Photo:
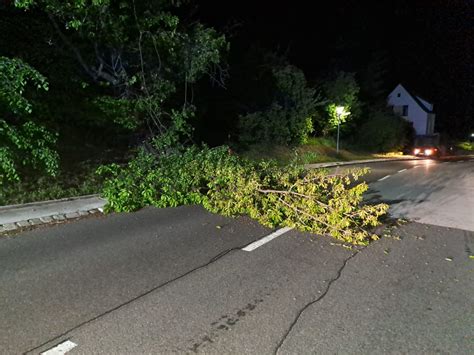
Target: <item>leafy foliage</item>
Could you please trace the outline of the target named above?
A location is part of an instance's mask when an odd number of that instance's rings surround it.
[[[326,171],[318,170],[305,171],[302,167],[295,165],[283,168],[279,167],[272,161],[253,163],[230,154],[227,147],[219,147],[215,149],[191,147],[181,152],[165,155],[159,157],[142,152],[125,167],[112,165],[100,168],[100,173],[108,177],[105,183],[103,194],[108,200],[108,209],[116,211],[132,211],[147,205],[162,207],[172,207],[185,204],[201,204],[210,211],[228,216],[247,215],[270,227],[283,226],[295,227],[301,230],[322,234],[328,234],[344,242],[365,245],[371,240],[377,238],[366,229],[378,225],[380,216],[386,213],[388,206],[381,204],[373,206],[362,204],[363,194],[368,188],[365,183],[356,183],[357,179],[368,170],[356,170],[340,175],[329,175]]]
[[[15,58],[0,57],[0,103],[4,105],[15,114],[32,113],[32,105],[24,96],[25,91],[28,84],[32,85],[37,89],[48,90],[48,84],[45,77],[26,63],[19,59]]]
[[[31,113],[32,105],[24,96],[27,84],[31,83],[38,89],[48,90],[47,81],[41,74],[25,63],[18,59],[0,57],[0,102],[5,109],[3,115],[14,115],[10,120],[18,122],[13,124],[4,119],[0,119],[0,186],[7,181],[18,181],[20,177],[18,171],[20,167],[27,167],[44,170],[48,175],[55,175],[58,169],[58,156],[53,147],[56,141],[56,136],[48,131],[43,127],[31,121],[19,123],[19,116]]]
[[[57,173],[58,167],[58,156],[56,151],[51,148],[56,142],[56,136],[48,131],[43,127],[36,124],[30,121],[15,127],[8,125],[6,121],[0,119],[0,141],[3,145],[0,149],[0,185],[6,181],[18,181],[20,178],[18,172],[19,166],[27,166],[31,168],[44,170],[48,174],[53,176]]]
[[[129,130],[133,130],[139,127],[140,123],[136,109],[136,102],[127,99],[119,98],[114,98],[110,96],[101,96],[93,100],[93,104],[98,107],[107,118],[109,122],[113,122],[120,126]]]
[[[315,90],[308,87],[303,72],[294,66],[286,65],[286,66],[274,68],[272,72],[274,80],[275,87],[273,99],[268,108],[241,116],[239,124],[241,142],[248,144],[259,142],[282,144],[289,145],[305,143],[309,135],[313,130],[313,117],[317,103]]]
[[[357,135],[357,145],[364,149],[373,151],[384,152],[394,150],[400,150],[409,145],[413,141],[415,134],[413,127],[409,122],[387,110],[376,110],[376,111],[369,112],[368,120],[362,124]]]

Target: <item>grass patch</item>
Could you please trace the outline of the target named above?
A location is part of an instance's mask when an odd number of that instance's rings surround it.
[[[0,205],[7,205],[49,200],[93,194],[100,192],[102,187],[102,180],[95,172],[98,166],[94,164],[88,164],[84,163],[81,170],[71,171],[61,171],[58,176],[54,177],[44,176],[27,176],[20,182],[8,185],[3,187],[0,193]]]
[[[403,152],[394,152],[377,154],[373,153],[360,151],[356,149],[341,149],[337,154],[335,139],[320,137],[313,137],[308,140],[308,143],[298,147],[291,147],[275,145],[255,145],[251,146],[240,154],[244,157],[256,161],[271,159],[276,160],[279,165],[285,165],[292,161],[296,160],[303,164],[309,164],[331,162],[359,160],[396,157],[402,156]]]
[[[80,149],[69,149],[60,151],[60,169],[59,174],[55,177],[40,175],[37,172],[27,171],[22,172],[22,178],[20,182],[7,184],[0,189],[0,205],[7,205],[50,200],[100,193],[103,187],[103,180],[96,172],[99,166],[113,162],[122,163],[126,162],[130,157],[131,152],[124,149],[101,149],[85,145]]]

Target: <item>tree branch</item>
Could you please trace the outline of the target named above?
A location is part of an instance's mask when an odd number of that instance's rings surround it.
[[[57,33],[63,42],[71,49],[75,56],[77,60],[87,74],[94,80],[97,78],[95,74],[89,67],[84,60],[80,52],[71,42],[63,32],[62,32],[54,18],[50,13],[48,13],[48,17],[54,28]]]

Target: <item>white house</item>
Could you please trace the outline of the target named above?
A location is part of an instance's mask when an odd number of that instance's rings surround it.
[[[433,104],[430,103],[418,96],[413,95],[400,84],[398,84],[394,90],[388,95],[387,101],[389,106],[393,108],[394,112],[412,123],[417,135],[433,135],[434,133],[435,115],[433,111]]]

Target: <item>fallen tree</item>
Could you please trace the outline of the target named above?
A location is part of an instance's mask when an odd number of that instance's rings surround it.
[[[230,153],[228,147],[220,147],[212,149],[193,147],[169,154],[151,155],[143,151],[125,166],[112,165],[101,167],[99,172],[107,177],[103,193],[108,200],[107,210],[112,211],[132,211],[148,205],[159,207],[172,207],[189,204],[200,204],[210,211],[227,216],[247,215],[265,225],[270,227],[287,226],[301,230],[331,236],[346,243],[364,245],[378,237],[369,231],[379,223],[380,217],[387,212],[388,206],[384,204],[371,205],[363,203],[363,195],[369,186],[364,182],[358,182],[359,177],[366,173],[369,169],[357,169],[341,174],[330,174],[325,170],[305,170],[302,166],[294,165],[280,167],[270,160],[257,163],[248,161]]]

